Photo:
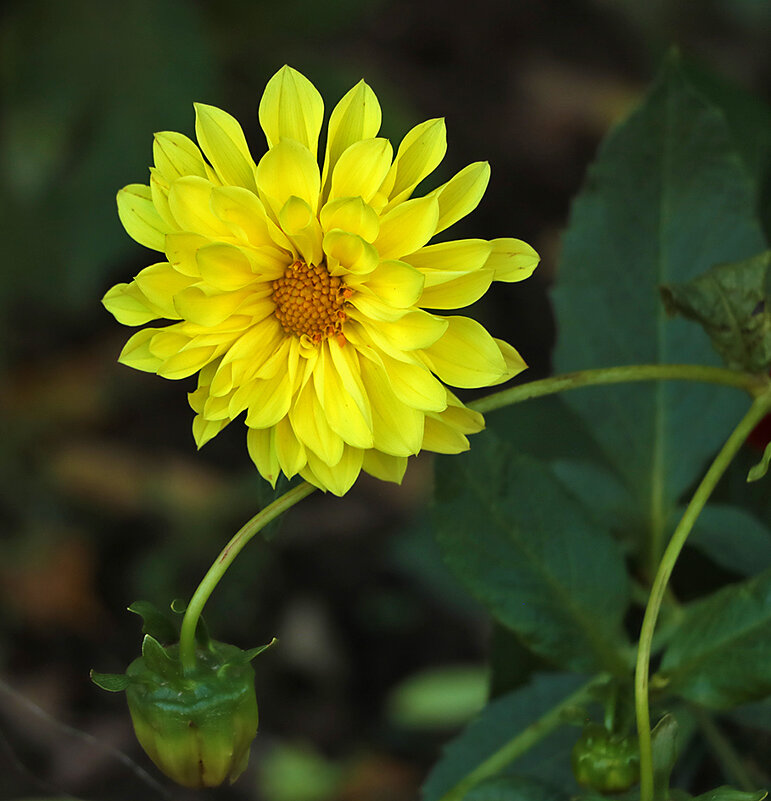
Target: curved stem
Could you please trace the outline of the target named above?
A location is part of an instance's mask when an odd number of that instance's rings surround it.
[[[184,673],[190,673],[195,667],[196,662],[195,651],[196,646],[195,633],[199,617],[206,602],[219,581],[235,558],[249,540],[270,522],[317,489],[305,481],[280,497],[255,515],[235,534],[216,559],[197,588],[186,610],[181,627],[179,647],[179,654]]]
[[[651,364],[622,366],[578,371],[529,382],[497,392],[467,404],[472,409],[484,413],[526,400],[586,386],[653,380],[685,380],[712,383],[744,389],[755,396],[768,387],[768,377],[718,367],[679,364]]]
[[[591,691],[594,687],[607,681],[609,675],[604,673],[596,676],[512,738],[458,782],[441,797],[440,801],[461,801],[470,789],[485,779],[498,773],[511,762],[523,754],[563,723],[563,713],[571,707],[582,705],[591,699],[592,695]]]
[[[635,704],[640,752],[640,801],[653,801],[653,775],[652,750],[648,696],[649,663],[653,636],[658,615],[668,582],[678,557],[696,520],[720,479],[749,434],[757,424],[771,409],[771,392],[758,396],[724,444],[696,490],[670,540],[659,565],[653,584],[644,617],[638,646],[635,676]]]

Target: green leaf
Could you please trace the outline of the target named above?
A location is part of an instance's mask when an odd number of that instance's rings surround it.
[[[678,732],[678,723],[670,713],[662,717],[654,728],[651,734],[652,743],[653,781],[653,793],[654,801],[668,801],[669,785],[670,776],[679,755]]]
[[[662,299],[669,314],[679,314],[700,324],[709,336],[715,349],[730,368],[752,372],[767,372],[771,364],[771,252],[767,251],[744,261],[718,265],[688,282],[661,286]]]
[[[401,682],[390,692],[386,703],[387,717],[392,724],[407,729],[453,728],[464,724],[484,707],[488,695],[489,670],[483,665],[463,666],[452,665],[425,670],[410,676]]]
[[[748,482],[753,482],[763,478],[766,474],[771,463],[771,441],[766,446],[765,450],[760,462],[751,468],[748,474],[747,479]]]
[[[548,466],[532,458],[517,453],[490,430],[479,436],[469,453],[440,460],[438,465],[437,496],[434,512],[435,534],[447,564],[469,591],[502,623],[514,630],[531,649],[562,666],[577,670],[600,669],[622,670],[626,666],[620,652],[628,645],[621,626],[629,595],[628,579],[620,549],[608,533],[598,528],[589,511],[560,483]]]
[[[757,517],[741,508],[719,504],[710,504],[701,513],[688,539],[687,546],[696,548],[717,564],[738,574],[746,576],[754,575],[771,567],[771,531]],[[678,520],[684,510],[679,508],[676,515]],[[672,529],[676,522],[673,514]]]
[[[726,786],[722,786],[694,798],[693,801],[764,801],[768,795],[768,791],[762,790],[751,792],[747,792]]]
[[[755,577],[726,587],[686,607],[678,627],[662,660],[661,672],[670,679],[669,689],[691,700],[711,708],[722,709],[762,698],[771,692],[771,569]]]
[[[104,674],[91,670],[90,677],[93,683],[105,690],[112,692],[120,692],[125,690],[131,682],[131,679],[124,674]]]
[[[502,776],[487,780],[472,788],[464,797],[464,801],[569,801],[570,796],[560,789],[534,779],[510,776]]]
[[[148,634],[144,637],[142,645],[142,655],[145,667],[150,671],[166,679],[173,679],[179,677],[181,668],[178,661],[172,658],[166,650],[158,641]]]
[[[575,203],[565,238],[554,301],[560,334],[554,360],[559,371],[624,364],[683,362],[713,364],[717,360],[702,332],[682,320],[667,320],[654,288],[663,283],[686,281],[717,263],[750,257],[767,247],[756,213],[756,185],[742,162],[723,113],[692,85],[675,58],[669,60],[641,106],[607,137]],[[694,480],[740,416],[744,399],[730,389],[687,382],[651,382],[624,386],[589,388],[565,394],[565,402],[594,430],[597,442],[634,497],[634,514],[660,538],[668,511]]]
[[[177,628],[171,620],[149,601],[136,601],[128,607],[128,611],[139,615],[143,621],[142,633],[151,635],[155,639],[163,643],[171,644],[179,639]]]
[[[274,637],[270,642],[265,645],[257,647],[243,652],[244,660],[249,662],[257,656],[278,643],[278,639]]]
[[[435,764],[423,786],[422,801],[438,801],[467,775],[514,737],[578,689],[586,679],[575,675],[550,673],[537,675],[529,685],[499,698],[487,705],[476,720],[446,746],[441,757]],[[570,751],[576,739],[575,730],[569,727],[556,730],[511,764],[517,776],[550,781],[566,790],[577,790],[570,767]]]

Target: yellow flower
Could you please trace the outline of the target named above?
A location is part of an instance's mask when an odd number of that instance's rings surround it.
[[[125,229],[137,242],[162,254],[162,260],[142,270],[131,283],[113,286],[102,301],[120,323],[137,326],[162,317],[177,323],[141,329],[130,338],[119,357],[124,364],[176,380],[199,372],[198,388],[188,396],[194,412],[193,433],[199,448],[245,411],[248,450],[261,475],[275,486],[280,471],[342,496],[363,470],[381,479],[400,482],[409,456],[423,449],[452,454],[468,449],[467,435],[483,429],[483,417],[464,406],[444,384],[463,388],[489,386],[509,379],[526,366],[513,347],[490,336],[480,324],[464,315],[445,316],[430,311],[462,308],[481,298],[493,280],[514,282],[530,276],[539,259],[532,247],[517,239],[471,239],[428,245],[429,239],[475,209],[490,179],[488,163],[473,163],[425,197],[410,198],[416,186],[438,166],[447,148],[444,121],[430,119],[407,132],[394,157],[391,142],[377,136],[382,114],[375,94],[362,80],[348,92],[331,112],[322,171],[317,164],[317,146],[323,118],[323,100],[313,85],[300,73],[285,65],[268,83],[258,109],[269,150],[255,165],[238,121],[218,108],[197,103],[195,130],[200,147],[180,133],[157,133],[149,185],[131,184],[118,193],[118,212]]]

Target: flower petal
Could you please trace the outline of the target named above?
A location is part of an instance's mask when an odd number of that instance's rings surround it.
[[[339,275],[346,272],[358,275],[365,275],[370,273],[377,267],[379,259],[377,251],[374,247],[359,236],[337,229],[333,229],[324,235],[322,246],[327,258],[327,266],[331,275]]]
[[[310,152],[315,162],[319,135],[323,119],[324,106],[322,97],[310,81],[299,72],[285,65],[268,81],[259,106],[259,120],[265,134],[269,148],[273,148],[282,140],[293,140],[305,146]]]
[[[430,196],[437,196],[440,210],[436,233],[443,231],[475,209],[481,200],[489,183],[490,173],[490,167],[488,162],[476,162],[469,165],[458,173],[449,181],[430,193]]]
[[[118,361],[125,365],[141,371],[156,373],[158,368],[162,364],[162,359],[152,353],[150,349],[150,342],[158,331],[163,329],[151,328],[145,328],[135,333],[125,344],[119,356]]]
[[[322,246],[322,231],[318,220],[307,202],[296,196],[292,196],[286,201],[279,214],[279,221],[282,229],[288,236],[307,264],[320,264],[323,257]]]
[[[204,161],[201,152],[195,143],[182,133],[164,131],[154,134],[153,153],[155,166],[168,183],[188,175],[194,175],[205,178],[206,172]]]
[[[398,399],[409,406],[426,412],[430,411],[439,412],[444,410],[447,406],[446,389],[426,367],[409,362],[399,361],[385,354],[381,354],[382,363],[388,374],[390,385]]]
[[[117,192],[117,203],[119,217],[126,231],[134,240],[148,248],[163,252],[166,234],[173,230],[160,216],[154,206],[150,187],[142,184],[131,184]]]
[[[279,371],[274,377],[267,379],[258,379],[251,390],[247,407],[246,425],[251,428],[266,428],[276,425],[280,419],[286,415],[290,407],[292,383],[288,373]]]
[[[190,176],[176,180],[171,185],[169,191],[169,207],[175,219],[182,230],[214,238],[233,239],[233,230],[213,213],[211,207],[211,197],[213,186],[208,180],[194,176]]]
[[[325,204],[320,213],[321,228],[326,232],[336,228],[359,236],[369,243],[374,241],[379,231],[379,218],[376,212],[359,197],[342,197]]]
[[[448,328],[442,337],[435,343],[424,350],[428,365],[443,382],[452,386],[468,388],[487,386],[497,381],[506,374],[506,363],[499,347],[484,327],[473,319],[461,316],[452,316],[447,318]]]
[[[329,200],[334,200],[341,197],[361,197],[366,203],[373,197],[382,184],[391,166],[393,151],[389,141],[380,137],[356,142],[348,147],[340,156],[332,172]]]
[[[167,261],[146,267],[136,276],[135,281],[146,297],[157,307],[163,311],[163,316],[169,319],[178,319],[179,316],[174,305],[174,297],[193,283],[196,279],[185,275],[176,270]]]
[[[416,126],[406,134],[399,147],[391,170],[393,183],[389,193],[389,209],[408,198],[416,186],[436,168],[442,160],[446,152],[446,128],[444,119],[438,118],[428,120]]]
[[[275,436],[274,440],[276,453],[280,467],[287,478],[291,478],[299,472],[307,463],[307,455],[304,447],[296,436],[287,417],[279,421],[275,428]]]
[[[540,258],[536,251],[529,245],[521,240],[512,238],[503,238],[491,240],[492,250],[485,266],[494,271],[494,281],[515,282],[523,280],[529,277],[538,265]]]
[[[380,262],[375,270],[367,276],[364,285],[382,300],[398,309],[405,309],[415,304],[423,291],[424,277],[418,270],[402,261],[389,260]]]
[[[330,428],[326,420],[324,413],[313,386],[313,382],[309,381],[302,389],[289,413],[289,418],[297,436],[320,460],[329,465],[337,464],[342,456],[344,444],[342,438]]]
[[[340,347],[337,343],[331,344],[327,339],[320,346],[319,358],[313,378],[317,396],[329,425],[347,444],[359,448],[373,447],[372,421],[369,403],[359,374],[358,357],[350,346]]]
[[[238,247],[224,243],[212,243],[199,248],[196,254],[196,259],[202,280],[214,289],[226,292],[241,289],[257,280],[248,258]]]
[[[157,371],[158,375],[173,380],[189,377],[199,370],[215,357],[216,350],[214,346],[192,347],[179,351],[164,361]]]
[[[506,363],[506,370],[504,374],[495,384],[503,383],[528,368],[527,364],[515,348],[503,340],[494,337],[495,344],[496,342]]]
[[[431,271],[457,271],[470,272],[486,266],[492,250],[491,242],[481,239],[465,239],[439,243],[425,246],[413,253],[404,256],[403,260],[420,270]]]
[[[105,307],[121,324],[134,326],[141,325],[152,320],[165,317],[163,310],[154,305],[144,294],[135,282],[128,283],[120,283],[112,287],[102,298],[102,303]]]
[[[306,201],[315,215],[318,207],[320,184],[319,168],[313,156],[306,146],[290,139],[283,139],[263,156],[257,167],[257,180],[260,196],[277,217],[287,200],[292,196],[296,196]]]
[[[493,279],[493,274],[491,270],[483,269],[468,273],[458,272],[454,273],[444,272],[438,273],[442,281],[431,286],[426,286],[418,303],[419,307],[441,310],[463,308],[477,301],[486,293]],[[429,284],[431,276],[426,276],[426,284]]]
[[[428,348],[441,339],[448,326],[448,319],[420,310],[409,312],[395,322],[383,321],[373,324],[352,312],[350,315],[361,322],[376,345],[392,355],[400,355],[405,351],[411,351]]]
[[[217,420],[209,420],[199,414],[194,417],[192,425],[192,431],[195,443],[198,449],[202,447],[222,430],[231,422],[229,419]]]
[[[240,186],[252,190],[256,189],[254,174],[255,165],[248,148],[242,128],[236,119],[226,112],[216,107],[200,103],[194,103],[196,118],[195,126],[196,135],[205,155],[216,172],[223,185]]]
[[[346,93],[332,111],[329,122],[323,174],[323,182],[326,191],[333,170],[341,154],[354,142],[376,137],[383,117],[375,92],[362,80]]]
[[[274,490],[280,473],[280,469],[274,443],[275,430],[271,428],[266,429],[249,429],[247,433],[247,446],[249,455],[263,478],[270,483]]]
[[[185,320],[207,328],[216,326],[228,319],[243,303],[249,299],[249,289],[231,292],[216,292],[208,291],[203,287],[196,285],[183,290],[175,296],[174,303],[179,315]]]
[[[257,247],[278,246],[291,252],[291,244],[268,215],[260,199],[251,191],[238,187],[213,187],[210,202],[213,213],[223,222],[236,226],[242,231],[250,244]]]
[[[421,446],[423,435],[424,413],[400,402],[391,387],[386,371],[374,362],[363,358],[360,363],[362,380],[366,388],[372,411],[374,446],[377,450],[395,456],[406,456],[417,454]]]
[[[437,198],[417,198],[398,205],[381,218],[379,234],[373,243],[382,259],[398,259],[423,247],[434,234],[439,212]]]
[[[371,475],[381,480],[401,484],[408,462],[407,457],[402,457],[392,456],[381,452],[375,449],[370,449],[363,452],[363,460],[362,469]]]
[[[334,495],[342,496],[353,486],[360,473],[363,461],[363,453],[362,449],[346,446],[339,462],[333,466],[328,466],[311,452],[308,453],[308,464],[299,474],[308,481],[323,490],[330,490]]]
[[[196,256],[198,249],[209,244],[212,240],[198,234],[183,232],[177,232],[166,235],[165,252],[170,264],[179,272],[190,277],[200,277]]]

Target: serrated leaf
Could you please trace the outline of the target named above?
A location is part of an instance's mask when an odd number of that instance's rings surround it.
[[[565,238],[554,299],[560,335],[554,357],[558,371],[626,364],[682,362],[712,364],[717,360],[702,332],[681,319],[668,321],[654,289],[664,283],[687,281],[717,263],[747,258],[767,247],[756,213],[756,184],[742,162],[722,111],[694,87],[675,59],[670,59],[640,107],[607,137],[575,203]],[[597,442],[632,494],[636,517],[660,539],[668,512],[694,480],[741,414],[743,398],[729,389],[686,382],[656,382],[586,389],[565,394],[565,401],[595,432]]]
[[[469,453],[439,460],[434,515],[435,534],[449,568],[498,621],[514,630],[530,648],[559,665],[577,670],[601,669],[620,670],[625,666],[621,653],[628,644],[621,626],[629,595],[628,578],[620,549],[609,533],[598,528],[590,513],[566,490],[546,464],[514,452],[490,430],[479,436]]]
[[[719,504],[710,504],[703,509],[687,541],[688,546],[699,550],[717,564],[740,575],[751,576],[771,567],[771,530],[762,523],[758,518],[742,508]],[[683,509],[678,509],[672,520],[672,529],[682,514]]]
[[[151,635],[155,639],[163,643],[172,643],[177,641],[179,637],[177,628],[169,618],[150,602],[146,601],[136,601],[128,607],[128,611],[139,615],[143,621],[142,633]]]
[[[124,674],[104,674],[91,670],[90,677],[93,683],[105,690],[112,692],[120,692],[125,690],[131,682],[131,679]]]
[[[467,775],[514,737],[556,705],[563,701],[578,689],[584,681],[581,676],[551,673],[537,675],[531,683],[488,704],[476,719],[456,738],[448,744],[423,785],[422,801],[438,801]],[[575,731],[569,727],[554,731],[514,762],[512,768],[518,776],[550,781],[569,791],[578,789],[572,777],[569,755],[576,738]]]
[[[274,637],[270,642],[265,645],[253,648],[243,652],[245,661],[250,661],[260,654],[278,643],[278,639]]]
[[[661,673],[668,677],[670,690],[707,707],[723,709],[763,698],[771,692],[771,569],[756,577],[730,585],[686,607],[662,660]]]
[[[765,450],[760,462],[751,468],[748,474],[747,479],[748,482],[753,482],[763,478],[766,474],[771,463],[771,441],[766,446]]]
[[[180,673],[180,667],[178,661],[172,658],[165,649],[158,641],[148,634],[144,637],[142,645],[142,655],[144,662],[146,668],[164,678],[171,679],[177,677]]]
[[[771,366],[771,252],[766,252],[744,261],[718,265],[688,282],[661,286],[661,294],[666,308],[671,315],[679,314],[700,324],[709,336],[714,347],[728,367],[751,372],[766,372]]]

